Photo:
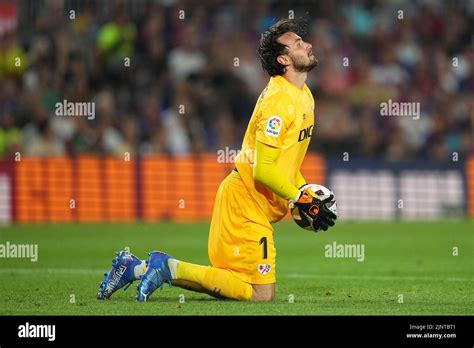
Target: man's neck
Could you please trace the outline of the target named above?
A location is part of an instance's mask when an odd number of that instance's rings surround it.
[[[307,78],[307,72],[302,73],[289,70],[283,76],[285,79],[297,87],[297,88],[302,89],[304,85]]]

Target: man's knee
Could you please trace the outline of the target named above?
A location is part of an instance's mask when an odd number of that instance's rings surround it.
[[[252,300],[253,301],[271,301],[274,299],[275,295],[275,284],[262,284],[264,285],[257,284],[253,284],[252,287],[253,287]]]

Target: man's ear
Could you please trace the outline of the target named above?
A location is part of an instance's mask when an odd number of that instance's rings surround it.
[[[286,66],[290,64],[288,57],[284,55],[281,55],[277,57],[277,62],[282,65]]]

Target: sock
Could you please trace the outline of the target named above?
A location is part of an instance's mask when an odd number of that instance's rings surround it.
[[[146,261],[144,260],[143,259],[141,264],[134,267],[134,276],[136,280],[140,279],[141,276],[145,273],[146,273],[147,268],[146,265]]]
[[[175,259],[170,259],[172,258],[168,259],[168,265],[170,269],[170,274],[171,272],[172,279],[177,279],[177,269],[179,261]]]
[[[210,293],[207,289],[203,288],[200,284],[186,280],[180,279],[173,279],[172,281],[172,285],[175,286],[188,290],[196,292],[206,293],[210,294]]]
[[[200,284],[190,281],[182,279],[173,279],[172,281],[172,285],[175,286],[194,292],[205,293],[211,296],[215,297],[219,299],[221,299],[226,298],[205,288]]]
[[[199,284],[204,288],[214,294],[214,295],[232,299],[243,300],[251,300],[253,289],[251,285],[241,280],[232,274],[229,270],[197,265],[180,261],[176,262],[167,262],[170,267],[170,271],[172,266],[175,268],[176,279],[180,279],[185,280]]]

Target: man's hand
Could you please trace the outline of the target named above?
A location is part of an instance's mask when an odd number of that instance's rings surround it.
[[[334,196],[332,194],[327,198],[323,200],[308,187],[305,185],[300,188],[300,194],[298,199],[293,203],[299,208],[300,212],[310,223],[315,231],[323,230],[326,231],[330,226],[334,226],[337,215],[332,212],[326,205],[333,200]]]

